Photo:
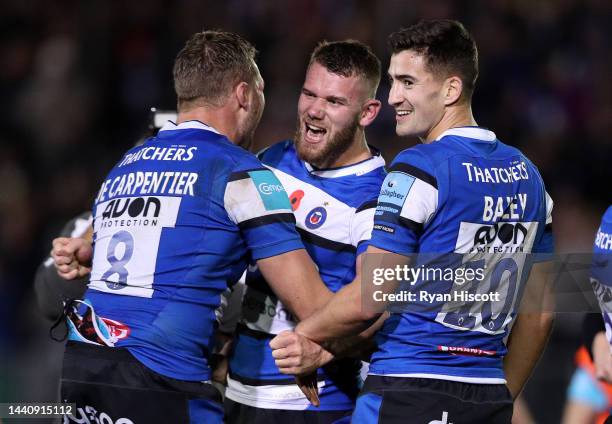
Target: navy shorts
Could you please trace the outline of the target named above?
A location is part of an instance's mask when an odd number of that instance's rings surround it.
[[[433,379],[368,375],[356,405],[352,420],[356,424],[369,424],[373,423],[390,424],[402,423],[427,424],[511,424],[513,409],[513,402],[510,392],[504,384],[475,384]]]
[[[101,346],[79,342],[68,341],[64,356],[61,383],[61,398],[63,402],[76,403],[76,410],[72,416],[66,416],[63,422],[95,422],[121,424],[160,423],[223,423],[223,408],[221,394],[211,384],[195,381],[176,380],[156,373],[146,367],[133,357],[127,349]]]
[[[296,410],[285,410],[257,408],[239,403],[226,398],[225,402],[226,424],[241,424],[245,423],[252,424],[349,424],[352,411],[336,411]]]

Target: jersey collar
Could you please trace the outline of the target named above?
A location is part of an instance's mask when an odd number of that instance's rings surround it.
[[[492,142],[496,140],[497,138],[494,132],[480,127],[458,127],[449,129],[443,132],[436,140],[437,141],[447,136],[457,136],[465,138],[475,139],[483,141]]]
[[[210,131],[220,135],[220,133],[212,127],[205,124],[199,121],[195,120],[184,121],[178,125],[172,121],[169,120],[159,131],[169,131],[189,129],[198,129]]]
[[[372,157],[355,164],[335,168],[317,169],[305,161],[304,164],[309,173],[316,176],[326,178],[335,178],[353,175],[357,176],[365,174],[377,169],[385,166],[385,161],[381,155],[380,152],[374,149],[370,145],[373,155]]]

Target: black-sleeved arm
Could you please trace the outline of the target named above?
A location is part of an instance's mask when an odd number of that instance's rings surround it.
[[[63,306],[62,299],[69,298],[82,298],[85,291],[88,280],[87,278],[69,281],[67,281],[58,276],[51,257],[47,257],[39,266],[36,273],[34,283],[34,288],[38,306],[45,317],[51,320],[56,320],[62,312]],[[74,218],[67,223],[58,236],[61,237],[79,237],[85,234],[91,223],[91,213],[87,212]]]

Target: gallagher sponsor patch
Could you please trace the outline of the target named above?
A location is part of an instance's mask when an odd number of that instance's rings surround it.
[[[379,195],[378,202],[379,204],[383,203],[396,205],[401,209],[412,186],[416,178],[404,173],[395,171],[388,174],[384,181]]]
[[[249,171],[248,173],[254,183],[266,210],[291,209],[291,206],[286,191],[276,176],[270,170],[258,170],[254,171]]]

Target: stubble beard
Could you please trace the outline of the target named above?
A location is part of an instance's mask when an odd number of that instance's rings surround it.
[[[349,125],[344,127],[326,141],[325,145],[322,149],[312,148],[307,142],[303,141],[302,135],[303,127],[301,120],[298,117],[297,127],[294,138],[294,141],[299,158],[304,161],[309,163],[318,168],[328,168],[351,147],[357,130],[359,126],[359,121],[357,116]]]

